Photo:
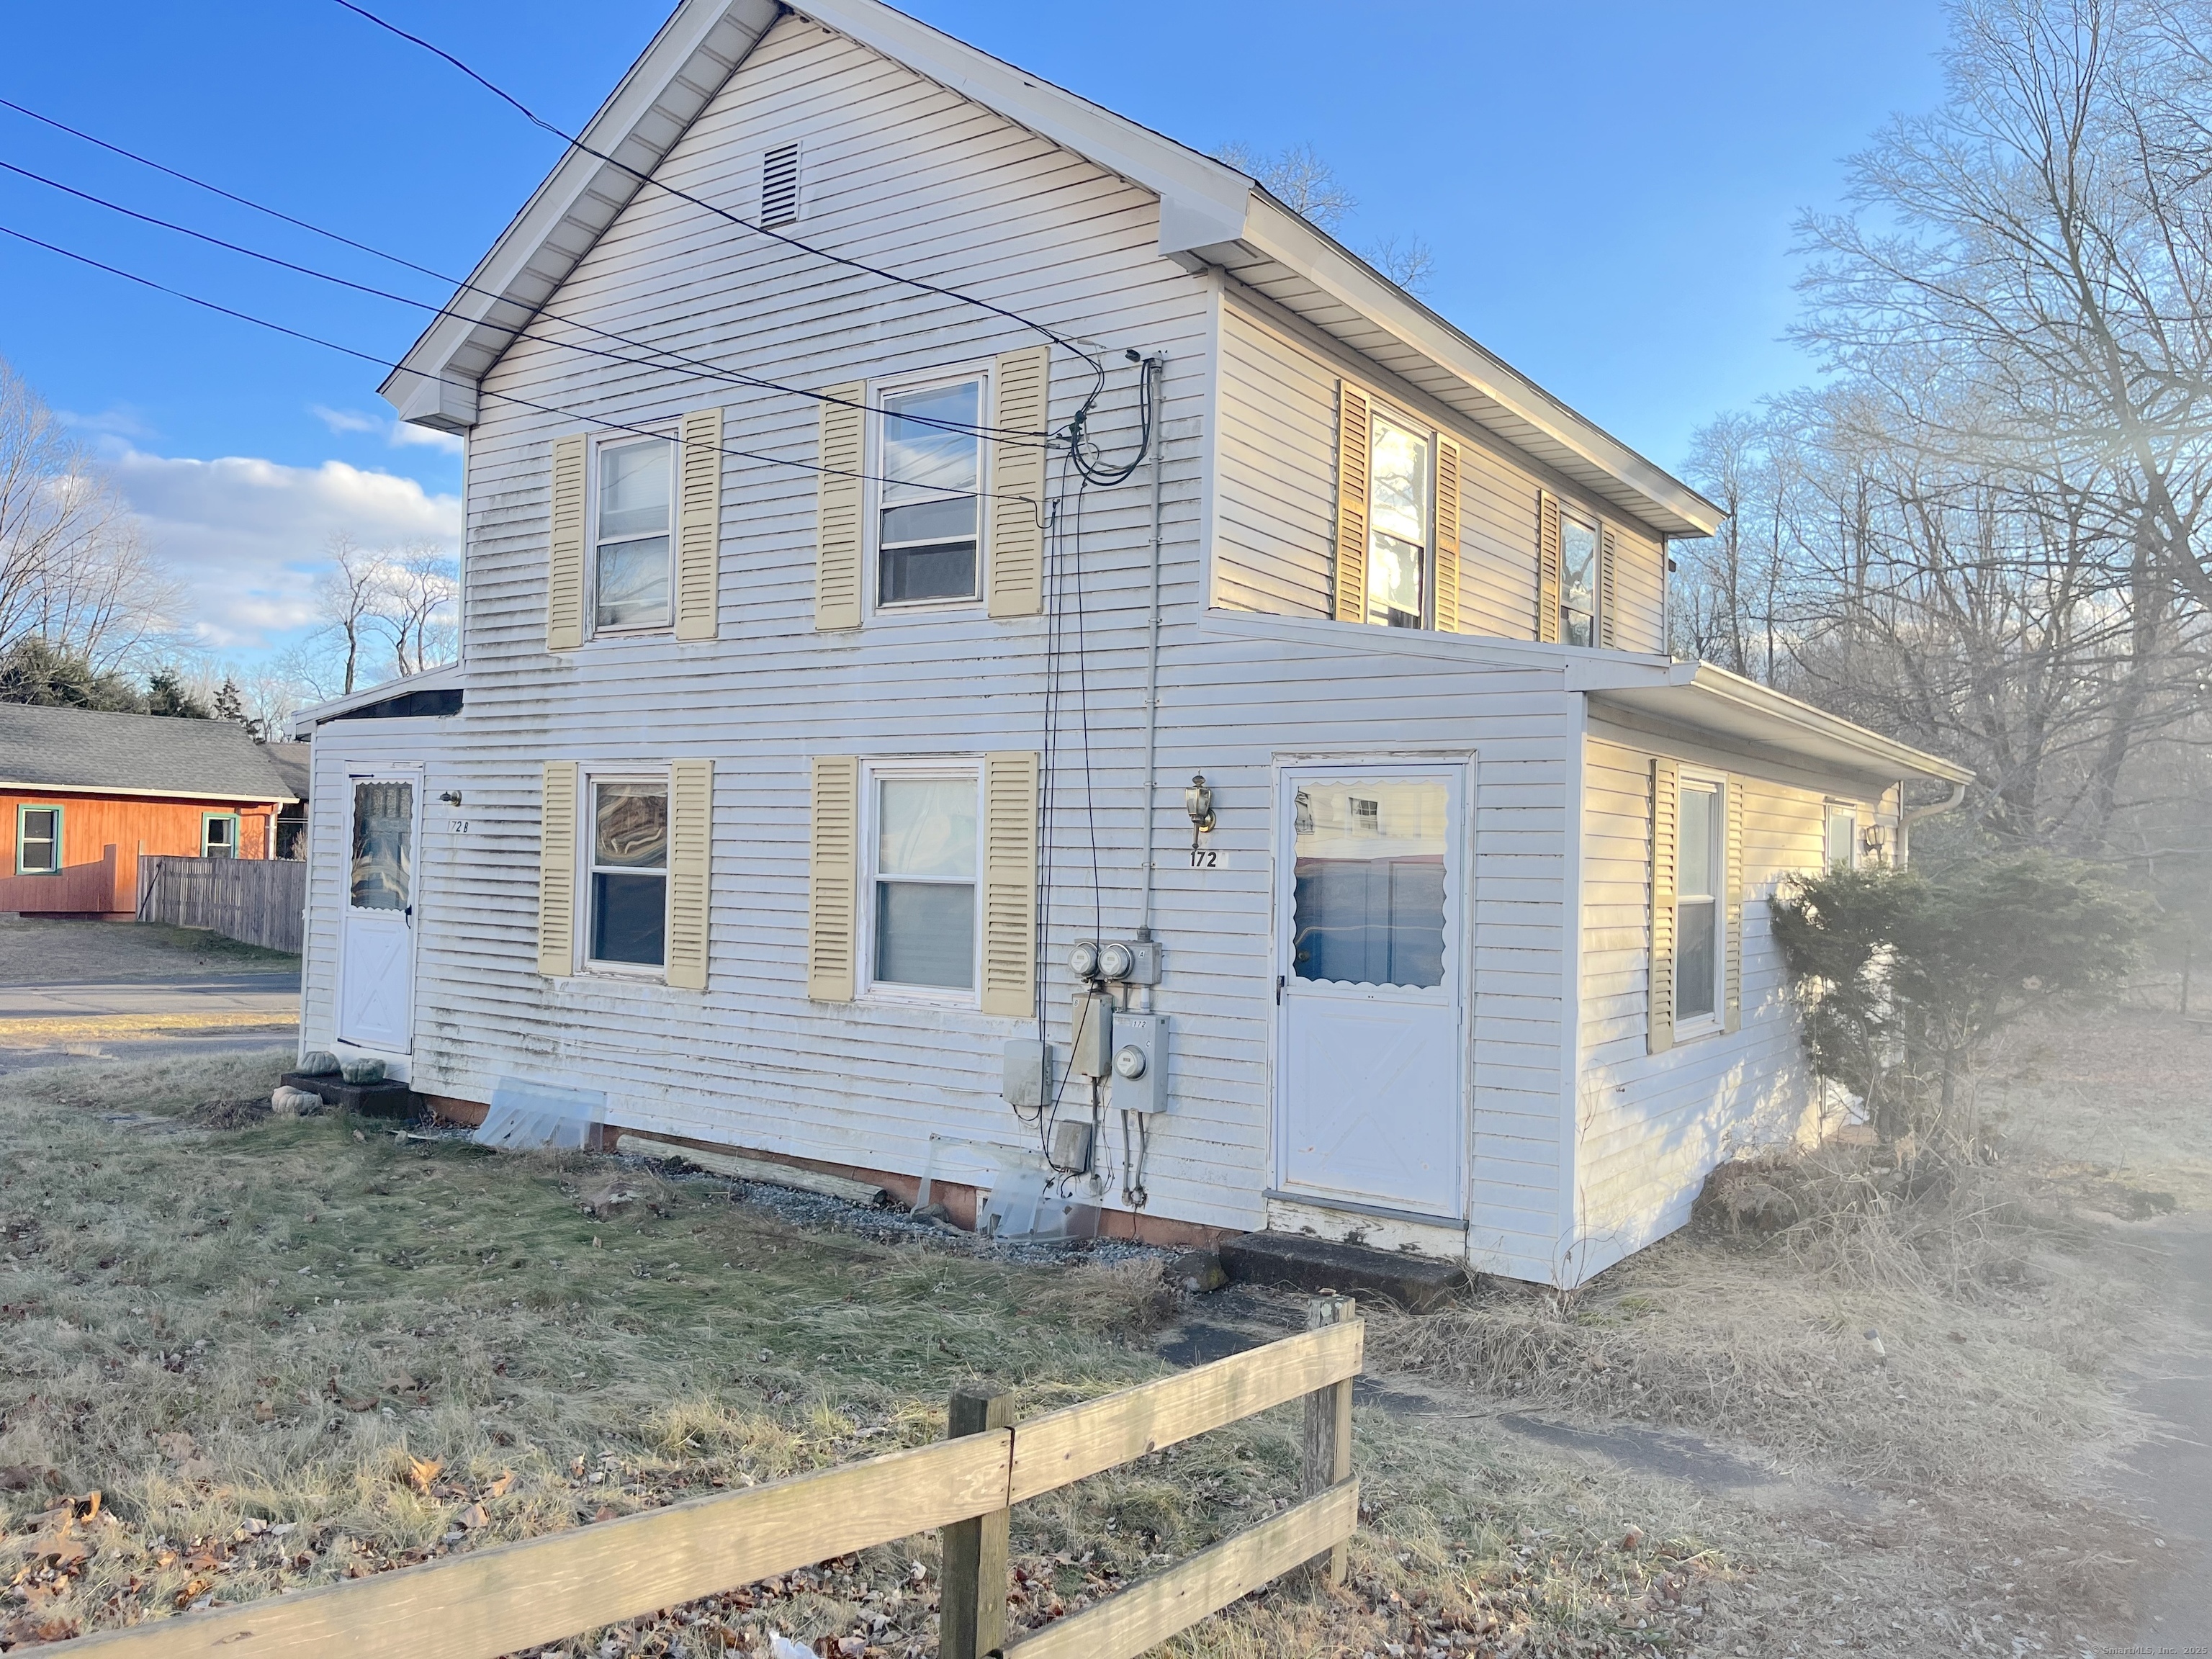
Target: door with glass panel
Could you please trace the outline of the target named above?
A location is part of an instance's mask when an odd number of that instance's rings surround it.
[[[1459,917],[1464,908],[1462,836],[1465,771],[1455,764],[1290,769],[1280,782],[1278,945],[1277,1187],[1285,1195],[1456,1224],[1463,1214],[1462,1005],[1465,968]]]
[[[341,1041],[386,1054],[404,1054],[410,1051],[416,860],[419,836],[420,775],[392,771],[349,778],[349,830],[346,902],[341,916],[337,1032]]]

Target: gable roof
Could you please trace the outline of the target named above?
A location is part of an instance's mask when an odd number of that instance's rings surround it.
[[[240,726],[228,722],[0,702],[0,788],[14,786],[207,800],[285,803],[295,799],[277,770]]]
[[[1528,380],[1235,169],[872,0],[806,0],[793,9],[1153,192],[1160,200],[1158,252],[1190,270],[1217,266],[1666,537],[1712,534],[1724,516],[1713,504]],[[462,431],[478,420],[477,387],[536,311],[547,302],[608,228],[786,9],[773,0],[684,0],[581,134],[584,148],[570,148],[380,390],[405,421],[440,429]]]

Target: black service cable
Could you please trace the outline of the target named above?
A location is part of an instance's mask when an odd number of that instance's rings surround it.
[[[532,309],[519,326],[495,323],[292,261],[184,224],[149,214],[2,159],[0,168],[114,213],[305,276],[412,308],[520,338],[536,319],[573,327],[649,355],[646,357],[629,357],[548,335],[538,337],[550,346],[632,366],[689,369],[705,378],[755,389],[787,393],[822,403],[884,414],[880,406],[748,374],[542,309]],[[899,418],[938,429],[972,434],[1018,447],[1053,447],[1054,435],[901,413]],[[504,304],[503,296],[465,281],[451,278],[237,197],[211,185],[202,185],[214,193],[453,285]],[[144,164],[195,184],[198,182],[149,161]],[[0,99],[9,109],[23,107]]]
[[[337,4],[375,26],[437,57],[523,115],[530,122],[577,150],[623,171],[639,181],[705,210],[739,227],[823,259],[888,281],[972,306],[1032,331],[1101,368],[1099,357],[1042,323],[967,293],[892,271],[819,248],[796,237],[743,218],[721,207],[657,179],[593,148],[539,114],[452,52],[402,28],[353,0],[332,0]]]
[[[398,366],[372,354],[191,293],[0,223],[0,234],[136,284],[225,316],[389,370]],[[545,404],[507,392],[493,392],[460,380],[410,371],[434,383],[448,385],[524,409],[586,423],[596,429],[666,440],[666,430],[617,421]],[[866,482],[896,482],[878,475],[785,457],[767,455],[724,446],[714,448],[721,456]],[[950,493],[975,498],[1022,501],[1036,512],[1040,504],[1032,498],[1015,492],[979,490]]]

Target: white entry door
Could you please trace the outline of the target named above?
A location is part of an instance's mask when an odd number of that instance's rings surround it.
[[[1289,769],[1281,781],[1279,905],[1278,1188],[1286,1196],[1457,1224],[1462,1216],[1465,1114],[1462,1082],[1464,959],[1459,918],[1465,907],[1462,853],[1465,772],[1457,765],[1413,765]]]
[[[393,772],[349,777],[349,844],[347,900],[342,920],[338,982],[337,1036],[346,1042],[386,1054],[404,1054],[410,1052],[416,866],[419,826],[419,775]]]

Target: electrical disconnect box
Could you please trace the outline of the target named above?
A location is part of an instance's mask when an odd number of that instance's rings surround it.
[[[1042,1108],[1051,1097],[1053,1082],[1052,1052],[1049,1044],[1039,1039],[1018,1037],[1006,1041],[1002,1054],[1002,1094],[1008,1104],[1020,1109],[1033,1110]]]
[[[1054,1124],[1050,1141],[1050,1163],[1060,1170],[1074,1174],[1088,1174],[1092,1167],[1093,1148],[1093,1127],[1088,1121],[1064,1120]]]
[[[1121,1012],[1114,1020],[1110,1101],[1115,1107],[1131,1111],[1157,1113],[1168,1110],[1167,1073],[1167,1017],[1164,1014]]]
[[[1083,991],[1073,995],[1070,1011],[1070,1070],[1075,1074],[1098,1079],[1109,1076],[1111,1070],[1115,1011],[1112,994],[1099,991]]]

